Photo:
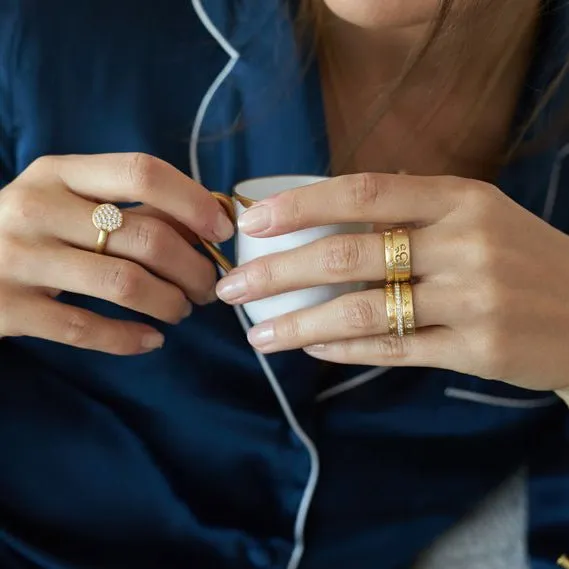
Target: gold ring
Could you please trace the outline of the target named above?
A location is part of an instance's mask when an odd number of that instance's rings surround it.
[[[383,232],[384,242],[385,265],[386,275],[385,279],[387,283],[391,283],[395,282],[394,252],[393,245],[393,234],[392,230],[387,230]]]
[[[412,293],[412,287],[410,283],[388,283],[385,287],[385,293],[386,307],[389,335],[397,337],[401,337],[415,334],[415,320]]]
[[[411,335],[415,334],[416,327],[415,322],[415,318],[413,300],[412,286],[409,282],[399,284],[400,289],[403,317],[404,335]]]
[[[388,283],[397,282],[401,283],[410,281],[412,277],[410,240],[408,228],[401,227],[400,228],[390,229],[383,232],[385,252],[386,282]]]
[[[123,215],[119,208],[113,204],[107,203],[97,206],[94,210],[92,216],[92,221],[95,227],[99,230],[99,234],[95,250],[96,253],[100,254],[104,253],[106,246],[109,234],[121,228],[123,223]]]
[[[394,285],[392,284],[387,284],[385,287],[385,293],[386,309],[389,333],[392,336],[398,336],[397,316],[397,312],[396,307]]]

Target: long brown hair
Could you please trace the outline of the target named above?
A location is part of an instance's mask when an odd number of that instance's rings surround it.
[[[414,71],[431,51],[444,46],[447,40],[452,39],[455,57],[451,65],[464,66],[478,56],[469,43],[469,35],[460,33],[475,16],[490,36],[499,33],[504,35],[504,42],[491,67],[481,71],[479,79],[480,90],[475,107],[471,111],[463,129],[463,136],[466,137],[487,105],[502,77],[525,38],[536,30],[536,22],[528,19],[524,11],[527,3],[516,0],[469,0],[467,7],[459,7],[457,0],[439,0],[438,12],[426,36],[409,57],[397,79],[378,93],[373,109],[366,116],[365,124],[354,140],[350,141],[346,156],[351,156],[375,128],[384,115],[388,112],[392,100],[403,90]],[[300,39],[304,44],[309,36],[313,55],[324,53],[326,49],[326,8],[324,0],[301,0],[296,20]],[[548,88],[535,106],[516,129],[513,139],[498,161],[501,165],[515,156],[527,132],[551,99],[564,77],[569,71],[569,60],[552,79]],[[453,70],[448,69],[449,78]],[[557,128],[562,123],[557,120]],[[509,23],[509,28],[504,30]]]

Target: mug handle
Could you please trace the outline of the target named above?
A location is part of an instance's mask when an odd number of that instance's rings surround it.
[[[234,268],[232,264],[211,241],[206,240],[198,236],[199,240],[220,267],[227,273],[231,271]],[[211,192],[211,194],[221,205],[234,225],[236,224],[236,214],[232,198],[224,194],[217,192]]]

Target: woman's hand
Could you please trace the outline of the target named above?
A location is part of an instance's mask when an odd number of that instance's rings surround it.
[[[215,241],[225,240],[231,236],[233,227],[218,203],[207,191],[170,165],[156,158],[142,154],[110,154],[106,155],[44,157],[33,163],[17,179],[0,191],[0,336],[32,336],[115,354],[134,354],[146,352],[161,346],[164,338],[152,327],[141,323],[112,320],[80,308],[57,302],[54,298],[61,290],[101,298],[169,323],[176,323],[191,312],[191,302],[204,303],[214,300],[215,272],[213,265],[190,245],[193,233]],[[147,205],[123,211],[123,227],[109,235],[105,256],[93,253],[99,233],[91,221],[93,211],[100,202],[141,202]]]
[[[385,366],[423,366],[444,368],[536,389],[557,389],[569,386],[569,238],[513,202],[495,187],[478,181],[447,177],[416,177],[396,175],[365,174],[342,177],[280,194],[248,210],[240,219],[241,230],[255,237],[270,237],[309,227],[343,222],[372,222],[382,227],[405,225],[410,226],[413,272],[418,282],[413,286],[417,332],[415,336],[389,337],[384,292],[381,288],[348,295],[319,306],[289,314],[250,329],[249,341],[263,353],[302,348],[316,358],[336,362]],[[218,295],[229,303],[242,303],[297,289],[338,282],[377,282],[385,279],[384,245],[381,233],[329,237],[295,250],[261,258],[239,267],[218,284]]]

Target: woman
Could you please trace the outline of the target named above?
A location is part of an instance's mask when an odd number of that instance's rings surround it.
[[[562,122],[569,95],[567,76],[569,8],[564,1],[383,0],[219,1],[86,0],[82,2],[0,0],[0,336],[0,537],[0,566],[8,568],[138,569],[217,568],[393,569],[407,567],[552,567],[569,546],[569,425],[565,403],[569,380],[569,155]],[[194,247],[196,237],[221,242],[231,238],[233,227],[209,189],[230,193],[233,184],[246,178],[289,173],[334,175],[330,181],[285,193],[250,210],[239,220],[242,231],[261,238],[315,225],[356,220],[376,223],[375,234],[325,240],[240,267],[217,282],[214,265]],[[388,334],[383,230],[396,225],[410,228],[416,334]],[[368,290],[247,329],[241,303],[325,282],[374,281]],[[105,205],[109,225],[92,226],[91,216],[99,203],[143,204],[119,213]]]

